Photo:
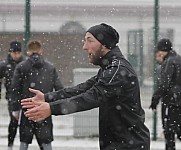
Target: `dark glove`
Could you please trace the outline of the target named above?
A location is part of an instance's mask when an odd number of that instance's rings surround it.
[[[150,106],[149,105],[149,109],[156,110],[157,104],[153,102],[152,102]]]
[[[156,110],[157,106],[159,102],[159,100],[158,100],[154,97],[152,97],[152,101],[150,107],[149,105],[149,109]]]

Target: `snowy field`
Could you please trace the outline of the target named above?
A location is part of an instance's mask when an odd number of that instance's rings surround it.
[[[58,149],[65,150],[99,150],[99,146],[98,139],[97,137],[89,138],[91,137],[74,137],[74,123],[73,119],[75,118],[74,115],[69,115],[65,116],[53,116],[54,132],[54,141],[52,142],[53,150],[60,150]],[[0,103],[1,103],[0,108],[0,121],[1,119],[0,126],[0,150],[6,150],[7,148],[7,128],[9,120],[9,118],[7,110],[7,104],[6,102],[3,98]],[[149,100],[151,95],[152,89],[150,88],[143,88],[141,90],[142,104],[145,111],[146,117],[146,122],[145,122],[147,126],[150,130],[152,136],[152,110],[148,109],[150,102]],[[165,147],[164,140],[161,126],[160,115],[160,108],[159,106],[158,111],[157,136],[158,140],[156,141],[151,141],[151,150],[164,150],[164,145]],[[38,150],[38,147],[35,139],[34,139],[32,144],[29,146],[29,150]],[[18,150],[20,142],[19,141],[19,132],[16,137],[14,146],[15,144],[14,150]],[[181,142],[177,140],[176,144],[177,150],[181,150]]]

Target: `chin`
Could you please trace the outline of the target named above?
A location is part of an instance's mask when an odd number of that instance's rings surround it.
[[[92,62],[90,62],[94,65],[100,65],[100,63],[96,61]]]
[[[89,59],[89,62],[93,64],[94,65],[100,65],[100,61],[96,59]]]

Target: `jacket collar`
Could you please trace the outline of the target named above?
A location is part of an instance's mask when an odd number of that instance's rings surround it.
[[[29,60],[31,63],[33,67],[38,68],[42,68],[44,64],[44,59],[42,55],[35,53],[33,53],[29,58]]]
[[[100,66],[101,68],[105,68],[107,66],[112,63],[113,60],[119,57],[123,57],[122,53],[119,47],[117,45],[116,47],[112,49],[105,55],[101,58],[100,62]]]
[[[173,55],[176,55],[176,52],[173,50],[169,52],[168,53],[164,58],[165,61],[168,57],[169,57]]]

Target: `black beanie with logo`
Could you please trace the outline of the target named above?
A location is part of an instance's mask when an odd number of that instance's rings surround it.
[[[117,31],[112,27],[111,26],[104,23],[101,23],[101,24],[93,26],[86,31],[89,32],[103,45],[107,48],[110,49],[114,48],[119,41],[119,35]]]
[[[18,51],[21,52],[21,43],[17,41],[13,41],[10,43],[10,47],[9,52],[14,52]]]
[[[158,52],[159,51],[163,51],[168,52],[172,50],[172,44],[170,40],[165,38],[163,39],[162,39],[158,42],[157,47]]]

